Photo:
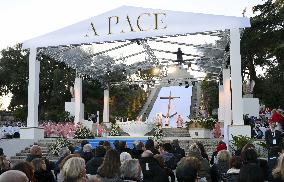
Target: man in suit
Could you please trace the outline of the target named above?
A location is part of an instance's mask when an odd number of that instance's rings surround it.
[[[265,133],[265,140],[268,147],[268,150],[270,154],[270,150],[274,147],[281,147],[282,143],[282,139],[281,132],[275,129],[276,125],[276,123],[270,121],[269,124],[269,128]]]

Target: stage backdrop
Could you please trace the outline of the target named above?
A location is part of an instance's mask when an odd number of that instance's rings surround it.
[[[160,99],[160,97],[168,97],[170,94],[170,90],[171,92],[171,96],[175,97],[179,97],[181,98],[172,99],[171,102],[171,106],[170,115],[175,113],[176,111],[177,113],[175,116],[171,118],[170,122],[170,126],[172,127],[176,127],[176,119],[179,114],[181,115],[184,120],[184,123],[187,119],[187,115],[188,117],[190,113],[191,100],[192,92],[192,87],[185,88],[184,86],[171,86],[169,87],[163,87],[160,91],[152,109],[149,116],[149,121],[153,121],[156,115],[156,113],[161,113],[164,115],[168,114],[167,113],[167,109],[169,100],[167,99]],[[164,117],[163,120],[163,124],[165,120],[165,118]]]

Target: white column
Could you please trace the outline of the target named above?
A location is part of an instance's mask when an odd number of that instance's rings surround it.
[[[36,60],[36,56],[37,52],[36,48],[30,48],[29,61],[29,75],[28,96],[28,112],[27,123],[27,127],[24,127],[20,128],[20,138],[23,139],[40,139],[44,138],[44,132],[43,128],[39,128],[38,125],[38,115],[39,95],[39,80],[40,66],[40,62]]]
[[[75,94],[75,117],[74,121],[76,125],[79,122],[83,122],[84,115],[84,111],[82,101],[82,79],[80,78],[75,78],[74,90]]]
[[[104,123],[108,123],[109,121],[109,90],[107,89],[105,90],[104,91],[104,108],[103,117],[103,121]]]
[[[108,123],[109,121],[109,91],[110,90],[106,89],[104,91],[104,102],[103,117],[103,121],[104,123]]]
[[[232,114],[233,124],[236,125],[242,125],[244,124],[243,119],[243,113],[242,92],[242,84],[241,69],[241,65],[240,44],[240,34],[239,29],[231,29],[230,32],[230,62],[231,68],[232,98]]]
[[[224,110],[224,141],[228,144],[229,142],[229,140],[228,125],[232,124],[231,123],[231,92],[230,73],[230,69],[223,69],[223,86]]]
[[[39,80],[40,66],[40,62],[36,60],[36,56],[37,52],[36,48],[30,48],[29,61],[29,76],[28,95],[28,112],[27,123],[27,127],[38,127],[38,114],[39,96]]]
[[[220,122],[224,122],[224,87],[223,85],[219,85],[219,102],[218,115],[218,119]]]

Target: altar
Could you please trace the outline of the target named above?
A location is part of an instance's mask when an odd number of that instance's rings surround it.
[[[125,122],[117,122],[118,126],[125,132],[129,134],[131,136],[145,136],[145,134],[149,132],[154,128],[156,124],[151,122],[132,121],[127,121]]]

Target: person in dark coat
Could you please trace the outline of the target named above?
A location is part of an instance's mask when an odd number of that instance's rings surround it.
[[[244,165],[243,165],[240,170],[239,177],[239,181],[242,182],[264,182],[264,176],[261,169],[258,164],[253,163],[249,163]]]
[[[143,152],[139,161],[142,170],[143,176],[143,182],[169,182],[169,179],[167,175],[165,170],[162,168],[161,167],[158,162],[153,156],[153,153],[149,150],[147,150]]]
[[[92,151],[92,147],[91,144],[86,144],[85,146],[84,144],[83,151],[81,154],[81,157],[84,158],[84,159],[86,163],[93,158],[94,155]]]
[[[34,177],[36,182],[55,182],[55,181],[54,177],[51,171],[47,171],[46,169],[46,165],[44,160],[40,158],[36,158],[31,161],[31,162],[34,169]]]
[[[218,182],[222,181],[224,177],[229,169],[230,155],[229,151],[225,150],[222,150],[218,152],[217,157],[217,162],[212,166],[211,170],[211,174],[212,182]]]
[[[93,175],[97,174],[97,171],[99,167],[103,162],[104,157],[106,152],[105,148],[102,146],[97,146],[95,152],[95,156],[90,160],[86,163],[86,173],[89,174]]]
[[[227,172],[223,177],[223,180],[226,182],[238,182],[239,175],[240,169],[242,165],[241,158],[240,156],[232,156],[230,160],[230,168]]]
[[[265,140],[267,145],[269,149],[268,148],[269,154],[271,148],[276,146],[281,147],[282,143],[282,139],[281,132],[275,129],[276,125],[276,123],[274,122],[270,122],[269,124],[269,128],[265,133]]]
[[[173,150],[173,152],[176,157],[178,161],[182,158],[185,157],[185,153],[184,149],[183,149],[180,147],[178,139],[174,139],[176,140],[173,140],[172,144]]]
[[[179,160],[180,159],[176,157],[173,153],[173,149],[170,143],[164,143],[164,144],[160,146],[160,153],[162,154],[160,154],[164,160],[165,163],[167,167],[168,168],[172,170],[175,170],[178,162]]]
[[[139,159],[140,158],[142,153],[144,152],[143,147],[144,149],[144,144],[140,141],[135,141],[134,143],[134,147],[131,152],[132,153],[132,157],[135,159]]]
[[[196,143],[200,150],[202,157],[208,160],[209,163],[209,157],[205,150],[204,145],[200,142],[198,142]]]
[[[155,148],[154,141],[152,139],[148,139],[145,144],[145,148],[146,150],[150,150],[153,154],[153,155],[160,154],[159,150]]]

